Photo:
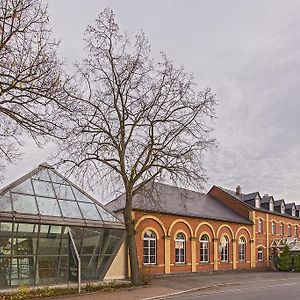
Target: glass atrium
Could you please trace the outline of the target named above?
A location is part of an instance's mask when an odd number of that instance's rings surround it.
[[[42,165],[0,191],[0,289],[20,285],[37,285],[63,283],[77,280],[69,269],[76,264],[70,245],[70,237],[71,235],[81,260],[81,280],[102,280],[109,268],[125,237],[124,225],[119,219],[90,196],[50,167],[46,165]]]

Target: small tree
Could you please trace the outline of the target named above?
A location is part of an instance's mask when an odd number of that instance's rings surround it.
[[[19,149],[22,134],[25,130],[38,142],[37,137],[43,135],[55,135],[55,129],[63,125],[58,119],[59,113],[55,109],[54,103],[60,99],[64,94],[62,86],[63,78],[62,64],[57,57],[56,51],[59,44],[51,38],[51,31],[46,7],[38,0],[0,0],[0,7],[0,168],[4,166],[6,162],[13,162],[20,154]]]
[[[205,179],[202,163],[203,153],[215,142],[209,135],[211,130],[207,122],[214,117],[215,97],[208,88],[202,91],[198,91],[191,75],[187,74],[183,68],[176,68],[170,60],[163,53],[158,64],[150,57],[150,46],[143,33],[136,35],[135,43],[131,43],[127,35],[121,33],[112,11],[107,8],[97,19],[94,26],[89,26],[86,33],[87,57],[78,67],[79,81],[75,84],[83,89],[81,95],[71,95],[68,107],[72,109],[72,114],[66,113],[66,123],[70,125],[69,138],[61,143],[61,150],[64,161],[76,166],[86,182],[97,182],[103,177],[112,176],[115,189],[119,183],[125,193],[126,202],[124,212],[124,216],[130,259],[132,284],[141,284],[135,239],[134,226],[132,216],[132,201],[134,196],[144,188],[146,184],[156,179],[162,180],[169,179],[176,183],[191,184],[199,188]]]
[[[294,264],[293,268],[294,266],[294,271],[296,272],[300,272],[300,256],[299,254],[295,256],[294,259]]]
[[[285,272],[291,270],[292,264],[292,256],[288,245],[286,244],[284,247],[283,251],[280,256],[279,261],[278,269]]]

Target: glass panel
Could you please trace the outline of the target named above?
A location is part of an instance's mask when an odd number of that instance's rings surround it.
[[[38,225],[32,224],[20,223],[15,225],[16,230],[15,230],[12,248],[13,254],[13,255],[30,256],[35,254],[36,252],[37,247],[38,229]]]
[[[59,255],[60,251],[60,243],[61,233],[50,233],[51,225],[48,233],[40,233],[39,245],[38,254],[41,255]]]
[[[60,205],[64,216],[66,217],[73,218],[82,218],[80,211],[76,202],[69,201],[59,200]]]
[[[13,207],[14,211],[20,213],[36,214],[38,213],[34,196],[25,195],[17,194],[13,194],[12,192],[12,197]]]
[[[101,232],[89,229],[85,229],[84,234],[83,242],[81,252],[81,254],[91,254],[98,255],[98,252],[99,254],[101,244],[100,244],[103,233]]]
[[[154,264],[155,262],[155,256],[150,256],[150,263]]]
[[[60,235],[62,231],[62,227],[61,226],[51,225],[50,224],[49,233],[52,234],[58,234]]]
[[[69,251],[69,243],[68,241],[69,237],[67,233],[63,233],[61,244],[61,249],[60,251],[61,255],[68,255]]]
[[[48,172],[50,173],[50,175],[52,182],[58,183],[62,183],[66,181],[65,180],[56,174],[52,171]]]
[[[18,225],[18,227],[16,223],[16,226],[19,228],[17,229],[19,233],[22,232],[26,233],[24,234],[36,232],[38,231],[38,225],[32,224],[23,223],[19,223]]]
[[[60,256],[39,256],[38,258],[37,271],[36,278],[37,276],[37,283],[40,284],[51,284],[57,282],[58,273],[59,257]]]
[[[123,233],[123,231],[122,230],[110,229],[104,229],[103,239],[101,251],[100,255],[107,254],[112,254],[115,252],[116,248],[117,245]]]
[[[31,182],[31,180],[29,179],[25,181],[20,184],[14,188],[13,187],[12,192],[22,193],[29,194],[33,195],[34,194]]]
[[[99,257],[95,255],[93,256],[81,256],[82,277],[83,280],[95,279],[96,274],[96,270],[98,258]]]
[[[41,215],[56,216],[62,217],[61,216],[61,215],[57,200],[52,198],[49,198],[37,197],[37,201],[39,209]]]
[[[40,172],[33,176],[31,177],[34,179],[48,181],[50,181],[50,178],[48,174],[47,170],[43,169],[45,170],[40,171]]]
[[[12,223],[10,223],[2,222],[0,225],[0,256],[5,255],[9,255],[11,254],[12,238],[11,240],[12,234]],[[0,267],[0,273],[1,271],[1,267]],[[1,266],[1,262],[0,264],[0,265]],[[0,285],[1,287],[1,282]]]
[[[85,195],[77,189],[73,187],[72,189],[73,189],[75,196],[77,201],[81,201],[85,202],[94,203],[90,198]]]
[[[33,257],[15,257],[12,259],[11,278],[11,285],[32,285],[34,282],[35,258]]]
[[[1,222],[0,225],[0,230],[3,231],[11,232],[13,227],[13,223],[5,222]]]
[[[36,195],[41,196],[55,198],[55,196],[53,188],[51,183],[49,182],[34,180],[33,181],[34,188]]]
[[[69,273],[69,267],[68,269],[69,263],[69,257],[67,256],[61,256],[60,261],[60,263],[58,273],[58,282],[66,282],[68,281]]]
[[[99,255],[98,261],[98,265],[96,277],[99,278],[101,277],[103,270],[108,262],[110,258],[115,257],[111,255],[101,255],[100,257]]]
[[[78,202],[79,205],[83,215],[85,219],[96,220],[101,220],[100,216],[97,210],[95,205],[90,203],[84,203]]]
[[[121,223],[120,222],[120,221],[107,211],[105,209],[98,205],[96,205],[99,212],[101,216],[104,221],[117,222]]]
[[[71,230],[76,247],[79,252],[80,252],[82,240],[83,234],[84,229],[80,227],[71,227]]]
[[[14,238],[13,245],[13,254],[16,255],[20,255],[24,256],[31,255],[35,254],[36,250],[36,248],[37,238],[29,237],[25,237],[27,238]]]
[[[5,288],[9,287],[9,277],[11,272],[10,271],[10,257],[1,257],[0,255],[0,288]]]
[[[54,185],[55,192],[57,196],[57,198],[61,199],[74,200],[75,200],[73,193],[70,187],[70,186],[67,185],[54,183],[53,185]]]
[[[0,197],[0,211],[5,212],[12,212],[12,207],[10,198],[10,194],[8,193],[6,193],[6,194]]]

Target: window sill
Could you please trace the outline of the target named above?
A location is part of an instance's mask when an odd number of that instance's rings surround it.
[[[175,262],[174,266],[175,265],[176,266],[180,266],[187,265],[187,263],[183,262]]]
[[[145,264],[144,262],[143,266],[146,267],[156,267],[159,265],[157,263],[153,263]]]

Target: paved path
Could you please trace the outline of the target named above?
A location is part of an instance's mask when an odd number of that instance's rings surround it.
[[[215,286],[215,287],[202,290],[193,291],[164,298],[170,300],[237,300],[241,299],[246,300],[255,300],[259,299],[268,300],[280,300],[284,299],[295,300],[300,300],[299,292],[300,278],[299,276],[296,278],[287,278],[267,279],[261,282],[255,281],[251,281],[241,282],[230,285]]]
[[[278,291],[289,289],[296,291],[297,287],[299,292],[300,277],[300,273],[259,272],[240,272],[236,273],[210,274],[190,274],[164,277],[152,279],[151,284],[147,286],[124,289],[111,292],[100,292],[89,294],[60,298],[66,300],[124,300],[169,299],[232,299],[285,299],[283,298],[265,298],[266,294],[271,294],[278,295]],[[255,298],[245,298],[245,295],[249,296],[252,295],[252,291],[255,291]],[[292,294],[287,299],[294,299]],[[173,296],[166,298],[166,296],[171,294]],[[295,299],[300,299],[299,296]]]

